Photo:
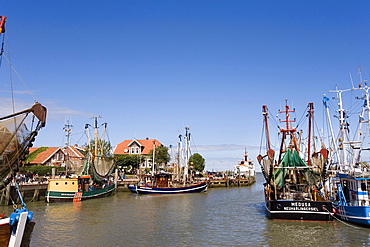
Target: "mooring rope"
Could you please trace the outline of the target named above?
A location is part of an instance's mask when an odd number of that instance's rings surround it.
[[[334,213],[330,213],[326,208],[326,211],[330,214],[331,214],[332,217],[338,221],[350,227],[357,229],[363,229],[363,228],[355,226],[351,224],[345,222],[341,220],[334,215]]]

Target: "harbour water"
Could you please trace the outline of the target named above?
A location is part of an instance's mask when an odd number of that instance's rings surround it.
[[[60,203],[48,204],[44,202],[35,202],[27,203],[28,209],[34,212],[34,217],[36,224],[32,237],[31,246],[366,246],[370,245],[370,229],[345,224],[338,221],[328,222],[306,222],[272,221],[265,217],[262,176],[257,174],[257,183],[249,187],[242,187],[209,189],[206,193],[174,195],[170,196],[162,195],[139,195],[123,192],[119,192],[111,197],[74,203]],[[1,206],[0,211],[12,212],[11,206]]]

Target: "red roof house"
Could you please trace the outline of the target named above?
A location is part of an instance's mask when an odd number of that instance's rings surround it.
[[[32,160],[28,160],[29,165],[35,165],[58,166],[64,166],[67,164],[69,168],[75,171],[79,169],[84,165],[85,161],[85,156],[80,152],[84,149],[74,146],[68,146],[65,148],[57,147],[29,148],[30,154],[29,152],[29,157],[32,157],[33,152],[37,152],[35,156]]]
[[[158,147],[162,145],[158,140],[152,139],[147,138],[143,140],[132,139],[134,140],[126,140],[120,143],[116,146],[114,150],[113,155],[143,155],[144,159],[143,158],[141,165],[140,163],[140,168],[151,168],[152,166],[152,157],[149,157],[149,153],[151,149],[152,150],[156,147]]]
[[[150,151],[150,150],[154,149],[154,148],[162,145],[158,140],[154,139],[149,139],[147,138],[143,140],[132,139],[134,140],[126,140],[118,144],[115,148],[113,154],[116,155],[131,154],[135,154],[148,155]]]

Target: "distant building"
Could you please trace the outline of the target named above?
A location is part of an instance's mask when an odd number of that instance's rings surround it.
[[[150,151],[154,149],[154,148],[163,145],[158,141],[159,140],[146,138],[147,139],[141,140],[134,139],[132,140],[126,140],[120,143],[116,146],[114,150],[113,155],[140,155],[143,159],[140,165],[140,168],[143,169],[148,168],[152,168],[152,158],[153,157],[149,156]]]
[[[75,146],[68,146],[64,148],[60,147],[52,147],[30,148],[29,150],[30,152],[28,156],[31,157],[34,152],[36,155],[32,160],[28,160],[28,164],[33,165],[55,166],[64,167],[67,165],[70,170],[75,172],[81,170],[84,165],[85,161],[85,156],[81,152],[85,149]]]

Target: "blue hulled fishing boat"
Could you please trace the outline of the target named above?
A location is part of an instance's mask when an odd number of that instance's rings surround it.
[[[180,157],[182,140],[182,135],[180,135],[180,141],[178,144],[178,163],[175,169],[175,174],[163,173],[156,173],[154,169],[156,167],[153,165],[152,169],[152,174],[151,178],[150,185],[146,183],[141,182],[135,185],[129,185],[128,187],[131,192],[141,194],[168,194],[195,193],[204,192],[208,189],[208,184],[206,181],[198,182],[198,183],[193,181],[189,177],[188,171],[190,148],[190,128],[186,127],[186,132],[184,138],[185,145],[183,167],[181,167]],[[182,173],[182,178],[180,178],[180,173]]]
[[[193,184],[177,185],[172,183],[172,174],[155,174],[154,177],[154,185],[152,186],[147,184],[129,185],[128,187],[131,192],[142,194],[169,194],[190,193],[195,193],[202,192],[207,190],[208,184],[204,182]]]
[[[366,83],[344,90],[338,90],[329,91],[337,94],[333,99],[339,102],[335,104],[339,109],[331,109],[334,104],[330,104],[329,98],[325,96],[323,101],[327,114],[328,121],[330,129],[331,148],[333,152],[331,159],[331,164],[332,182],[330,187],[334,195],[333,202],[336,217],[349,222],[363,225],[370,226],[370,183],[369,146],[369,127],[370,119],[369,92],[370,88]],[[331,115],[334,115],[339,121],[338,134],[334,134],[334,129],[331,123]],[[346,98],[350,101],[358,101],[353,105],[348,105],[344,106],[344,100]],[[351,131],[351,122],[355,122],[356,130]]]

